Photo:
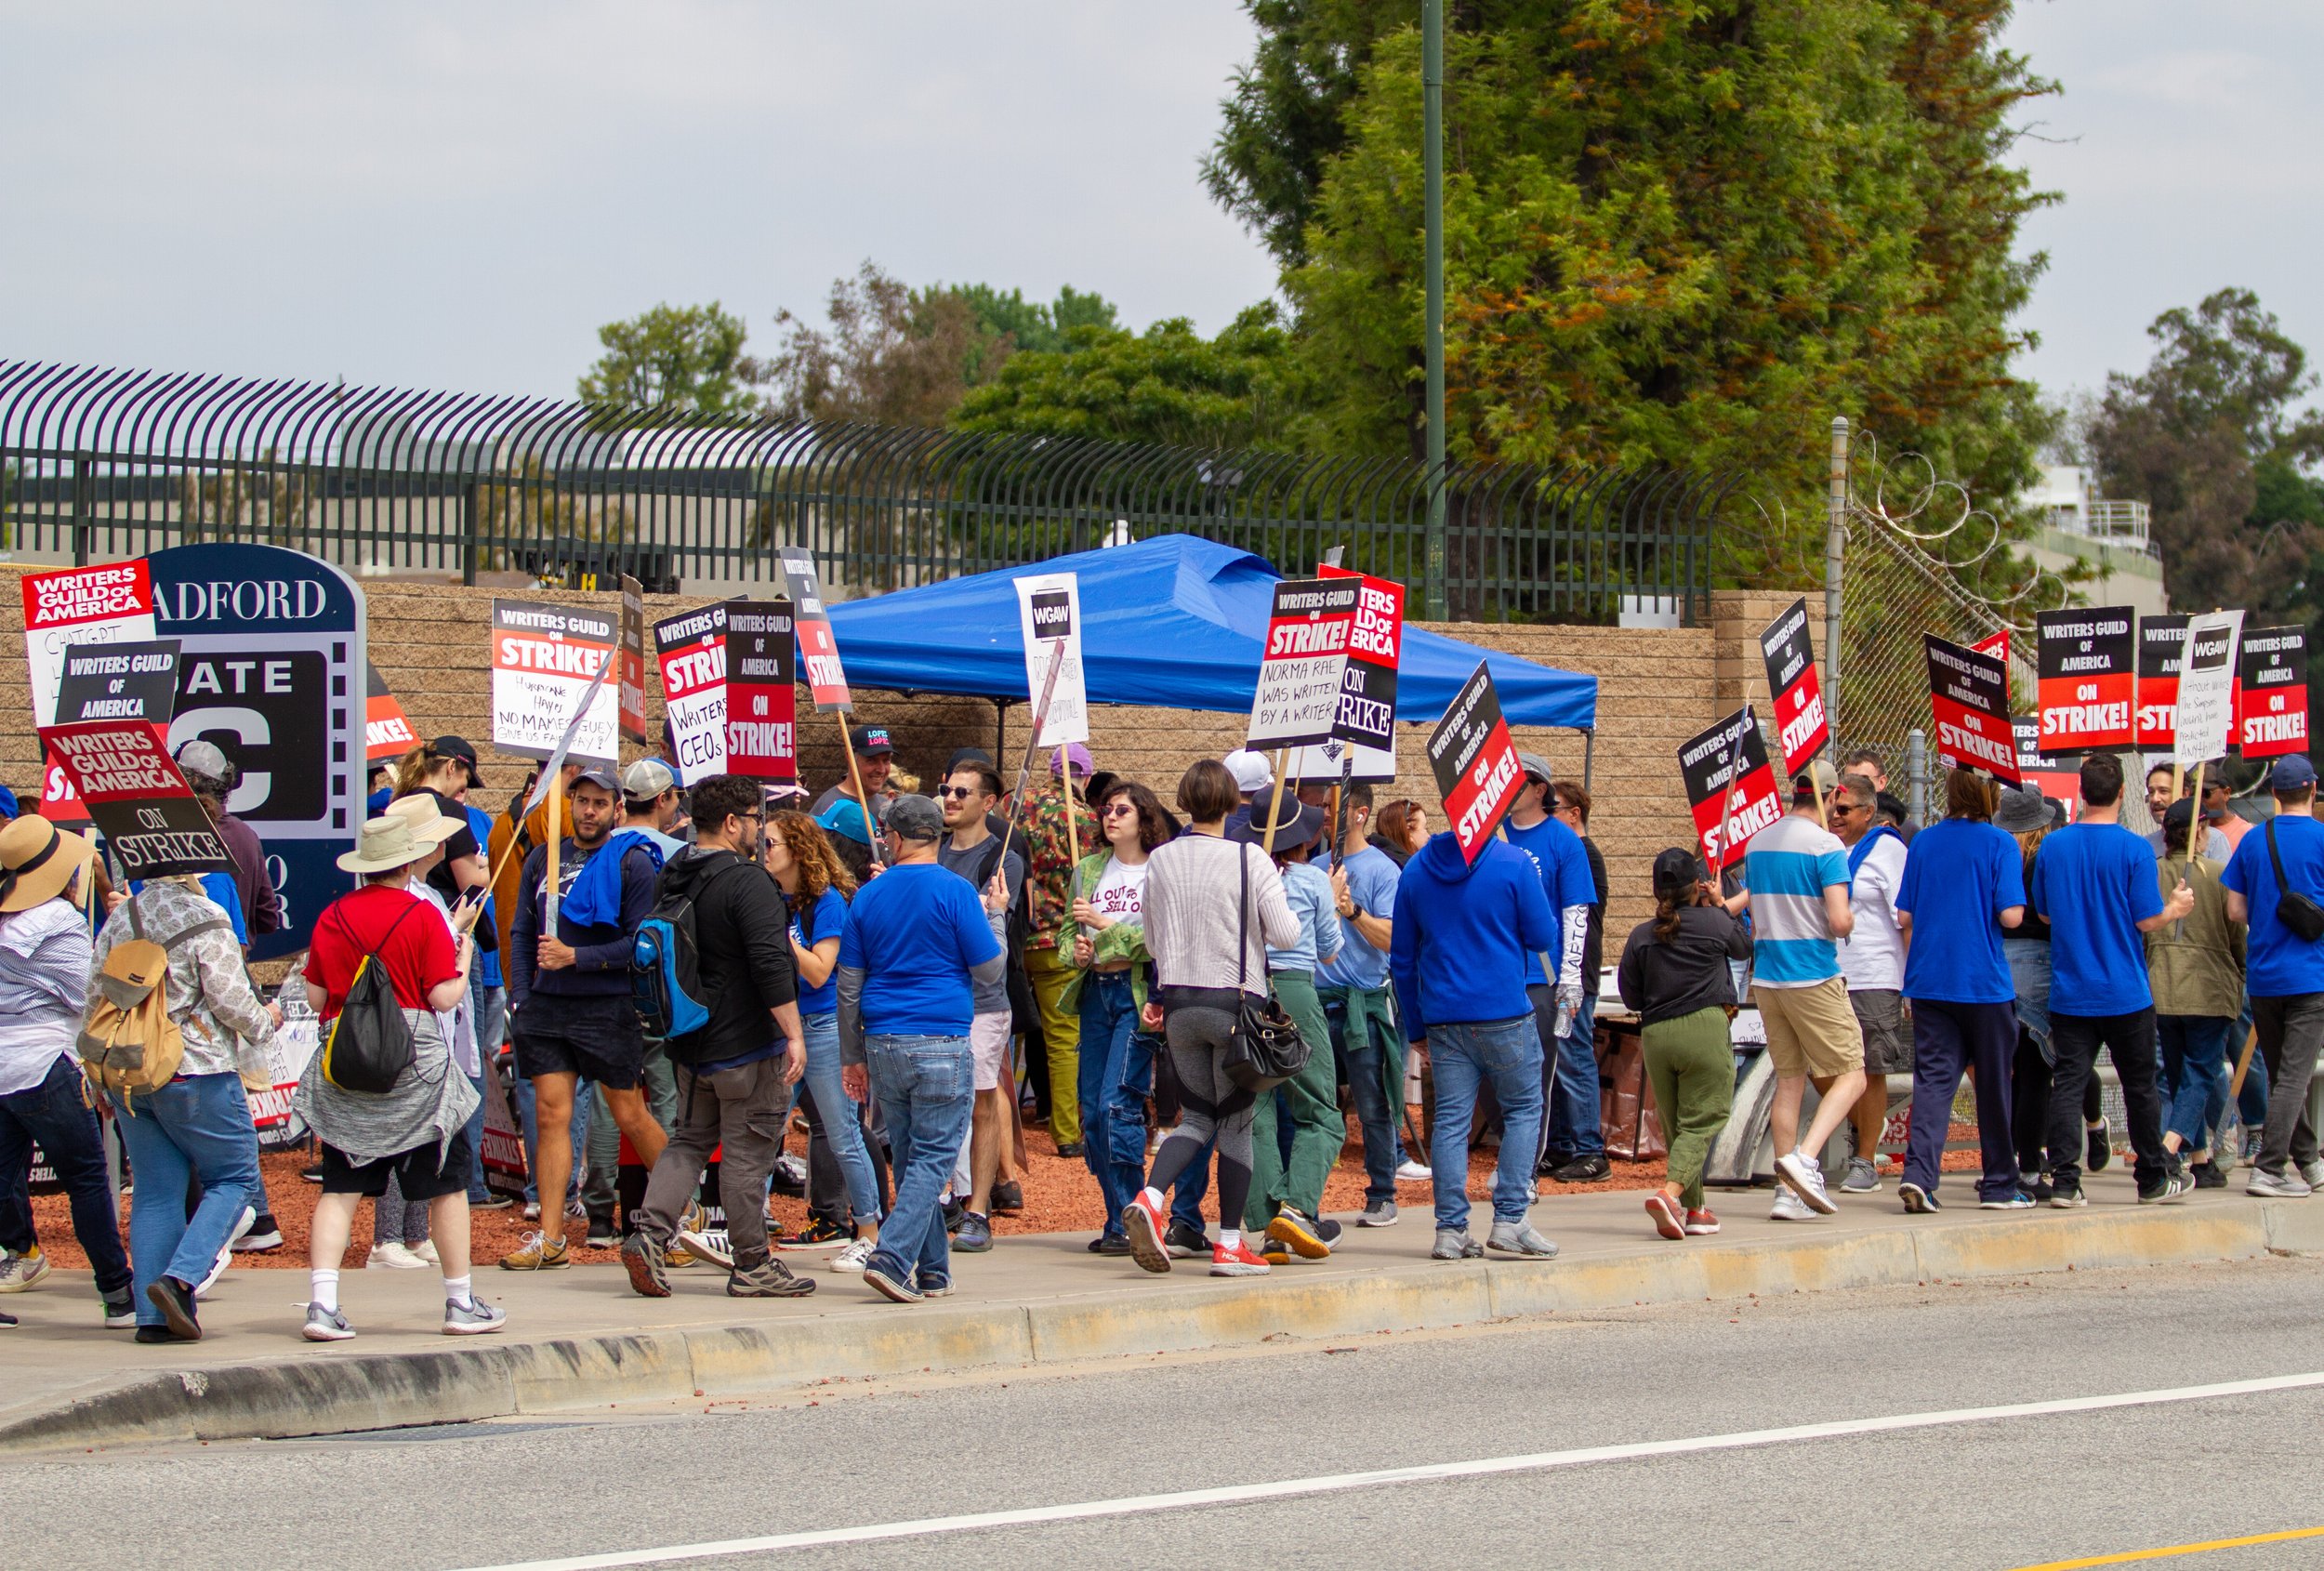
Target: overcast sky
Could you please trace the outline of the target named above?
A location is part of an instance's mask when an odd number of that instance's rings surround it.
[[[1046,298],[1063,283],[1103,292],[1134,325],[1182,313],[1210,332],[1274,286],[1270,261],[1203,193],[1196,176],[1231,71],[1248,56],[1252,33],[1235,0],[1012,0],[1006,7],[496,0],[496,4],[0,3],[0,356],[562,395],[596,352],[595,327],[659,302],[725,301],[770,348],[779,307],[817,314],[831,280],[869,257],[911,282],[984,281]],[[2324,103],[2314,85],[2324,12],[2314,0],[2026,0],[2011,40],[2067,91],[2033,111],[2050,141],[2022,144],[2038,181],[2067,198],[2027,230],[2053,259],[2026,321],[2044,340],[2025,368],[2049,388],[2099,385],[2107,369],[2143,365],[2150,318],[2228,283],[2250,284],[2301,339],[2324,353],[2324,311],[2309,284]]]

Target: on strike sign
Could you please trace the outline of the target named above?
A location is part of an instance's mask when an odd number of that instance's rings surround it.
[[[2308,750],[2308,696],[2305,669],[2304,630],[2297,626],[2253,629],[2242,638],[2240,692],[2238,706],[2238,741],[2243,758],[2259,759]]]
[[[2008,706],[2009,693],[2006,667],[1999,658],[1965,648],[1932,634],[1923,636],[1939,759],[1948,767],[1975,769],[2013,785],[2020,782],[2016,743]]]
[[[2136,701],[2134,745],[2143,749],[2169,750],[2174,746],[2180,677],[2190,617],[2182,614],[2140,617],[2138,631]]]
[[[128,563],[24,574],[20,582],[26,658],[35,727],[55,724],[59,685],[64,670],[64,650],[78,643],[152,640],[157,633],[149,564],[142,559]],[[66,775],[52,758],[45,760],[40,812],[54,821],[68,825],[87,822],[82,808],[71,797]]]
[[[2129,607],[2111,607],[2040,613],[2037,618],[2039,697],[2041,751],[2050,755],[2127,748],[2133,745],[2135,677],[2134,614]]]
[[[1276,583],[1246,745],[1259,750],[1319,744],[1332,737],[1361,589],[1361,579],[1284,580]]]
[[[2039,719],[2020,716],[2013,719],[2017,743],[2021,789],[2034,789],[2065,804],[2068,821],[2072,822],[2080,808],[2080,771],[2057,768],[2040,755]]]
[[[1795,774],[1829,744],[1829,729],[1809,633],[1807,605],[1802,597],[1777,617],[1760,637],[1787,775]]]
[[[1515,746],[1499,706],[1487,665],[1481,661],[1429,736],[1427,749],[1449,824],[1466,861],[1472,865],[1523,786]]]
[[[803,548],[789,548],[778,553],[794,614],[799,655],[817,711],[852,710],[852,695],[821,594],[812,555]]]
[[[1682,745],[1679,753],[1682,773],[1705,860],[1714,865],[1733,864],[1757,834],[1780,819],[1784,812],[1779,787],[1755,717],[1749,706]]]
[[[366,660],[365,760],[369,765],[395,761],[419,741],[403,709],[375,665]]]
[[[786,600],[730,601],[726,603],[726,771],[767,782],[788,782],[797,779],[792,603]]]
[[[594,609],[496,598],[493,602],[493,743],[508,753],[546,760],[556,752],[569,722],[617,644],[617,618]],[[567,756],[572,759],[611,764],[618,760],[618,685],[610,681],[597,685]]]
[[[132,879],[232,869],[222,841],[151,725],[86,721],[41,729],[42,743],[59,761],[126,876]]]
[[[1394,737],[1396,693],[1403,630],[1405,587],[1393,581],[1355,574],[1327,563],[1317,571],[1326,579],[1346,578],[1360,585],[1356,613],[1352,626],[1332,742],[1301,748],[1293,762],[1292,774],[1301,779],[1337,778],[1345,767],[1350,780],[1378,783],[1395,779]]]
[[[688,786],[725,770],[726,686],[726,604],[721,602],[656,621],[654,630],[675,766],[681,785]]]

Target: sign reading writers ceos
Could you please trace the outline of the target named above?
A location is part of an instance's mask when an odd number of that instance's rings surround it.
[[[217,744],[238,773],[225,808],[248,825],[263,842],[267,873],[283,901],[284,928],[254,940],[254,958],[276,957],[305,946],[322,906],[349,886],[334,859],[352,844],[362,824],[366,747],[366,611],[361,589],[345,574],[316,559],[277,547],[207,543],[165,549],[148,558],[157,634],[180,641],[177,706],[167,733],[172,752],[197,737]]]

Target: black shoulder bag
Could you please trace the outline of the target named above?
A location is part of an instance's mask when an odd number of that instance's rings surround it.
[[[1271,993],[1252,994],[1245,989],[1249,907],[1248,847],[1238,843],[1235,848],[1241,876],[1237,937],[1237,1007],[1235,1023],[1222,1058],[1223,1071],[1237,1089],[1255,1094],[1269,1092],[1305,1068],[1312,1047]]]
[[[2274,915],[2284,927],[2304,941],[2312,943],[2324,938],[2324,907],[2290,887],[2278,846],[2276,819],[2271,816],[2265,826],[2265,836],[2273,870],[2280,892]]]

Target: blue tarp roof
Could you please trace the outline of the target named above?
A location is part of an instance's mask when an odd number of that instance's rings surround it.
[[[1091,702],[1231,712],[1249,710],[1277,572],[1259,556],[1191,535],[1169,535],[829,606],[850,684],[899,691],[1022,699],[1027,696],[1016,577],[1069,571],[1076,574],[1087,694]],[[1405,721],[1438,719],[1482,656],[1488,662],[1505,716],[1512,725],[1593,727],[1598,680],[1415,628],[1406,633],[1399,668],[1398,716]]]

